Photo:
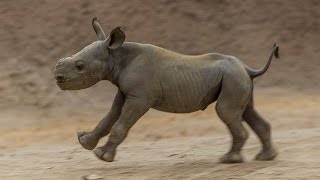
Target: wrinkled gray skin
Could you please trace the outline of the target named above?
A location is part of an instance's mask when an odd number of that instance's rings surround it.
[[[96,18],[94,18],[92,24],[99,40],[89,45],[75,55],[59,60],[55,68],[54,73],[58,86],[63,90],[80,90],[91,86],[102,80],[109,80],[119,88],[110,111],[91,132],[78,132],[78,138],[80,143],[85,149],[92,150],[99,159],[110,162],[114,160],[117,147],[126,137],[130,128],[151,108],[166,112],[179,113],[188,113],[205,109],[210,104],[216,101],[216,110],[218,115],[228,128],[233,139],[230,151],[220,158],[222,163],[233,163],[244,162],[240,151],[249,135],[243,125],[244,120],[258,136],[262,144],[262,151],[256,156],[256,160],[273,160],[277,155],[271,141],[270,125],[255,111],[253,103],[253,78],[261,75],[266,72],[274,55],[278,56],[278,46],[274,45],[267,64],[261,70],[254,70],[248,67],[235,57],[213,53],[194,56],[185,55],[174,52],[152,45],[129,42],[125,42],[125,35],[120,28],[116,28],[106,37]],[[110,133],[109,140],[104,146],[94,149],[100,139]]]

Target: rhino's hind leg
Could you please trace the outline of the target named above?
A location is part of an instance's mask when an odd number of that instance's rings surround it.
[[[271,129],[270,124],[263,119],[256,111],[253,106],[253,98],[251,98],[251,101],[245,111],[243,115],[244,119],[254,132],[256,133],[260,140],[262,144],[262,148],[261,152],[257,154],[256,159],[257,160],[265,160],[263,161],[269,160],[273,160],[278,154],[274,147],[273,147],[271,139]]]
[[[216,107],[216,109],[217,113],[220,118],[226,125],[227,126],[232,137],[232,143],[230,151],[223,156],[221,157],[220,161],[223,163],[239,163],[243,162],[243,159],[241,154],[241,150],[244,144],[248,137],[248,134],[242,123],[243,119],[242,120],[242,116],[244,109],[242,106],[234,106],[234,101],[233,100],[229,100],[229,98],[219,97]]]
[[[231,76],[225,75],[222,84],[221,91],[217,100],[216,109],[217,113],[221,120],[225,123],[229,130],[230,134],[232,138],[232,142],[231,149],[219,160],[223,163],[240,163],[244,161],[241,154],[241,150],[246,141],[248,137],[247,131],[243,125],[243,114],[248,103],[251,94],[251,90],[252,84],[250,79],[245,76],[243,78],[241,73],[236,75]]]
[[[235,121],[228,123],[227,126],[233,139],[232,141],[232,145],[230,151],[221,157],[220,160],[223,163],[240,163],[244,161],[242,156],[240,152],[245,142],[248,137],[248,134],[246,130],[242,124],[240,120],[235,120]]]

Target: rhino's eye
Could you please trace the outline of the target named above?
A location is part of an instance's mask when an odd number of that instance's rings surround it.
[[[82,71],[84,68],[84,64],[82,62],[78,62],[76,65],[76,69],[79,71]]]

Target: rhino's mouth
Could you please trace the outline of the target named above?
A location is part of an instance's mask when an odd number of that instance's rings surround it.
[[[66,80],[58,80],[60,81],[56,81],[56,83],[61,90],[66,90],[68,86],[67,83],[69,82]]]
[[[62,84],[67,82],[71,80],[69,79],[65,79],[61,80],[56,80],[57,82],[57,84]]]
[[[66,79],[58,81],[56,81],[56,83],[61,90],[79,90],[84,89],[90,87],[98,82],[82,78],[81,80],[77,79]]]

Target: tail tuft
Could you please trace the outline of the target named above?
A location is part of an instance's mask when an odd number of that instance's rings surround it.
[[[279,46],[277,46],[274,54],[276,58],[280,58],[279,51]]]
[[[276,48],[274,52],[274,56],[277,58],[280,58],[279,53],[279,45],[278,47],[277,43],[274,43],[273,47],[277,47]]]

